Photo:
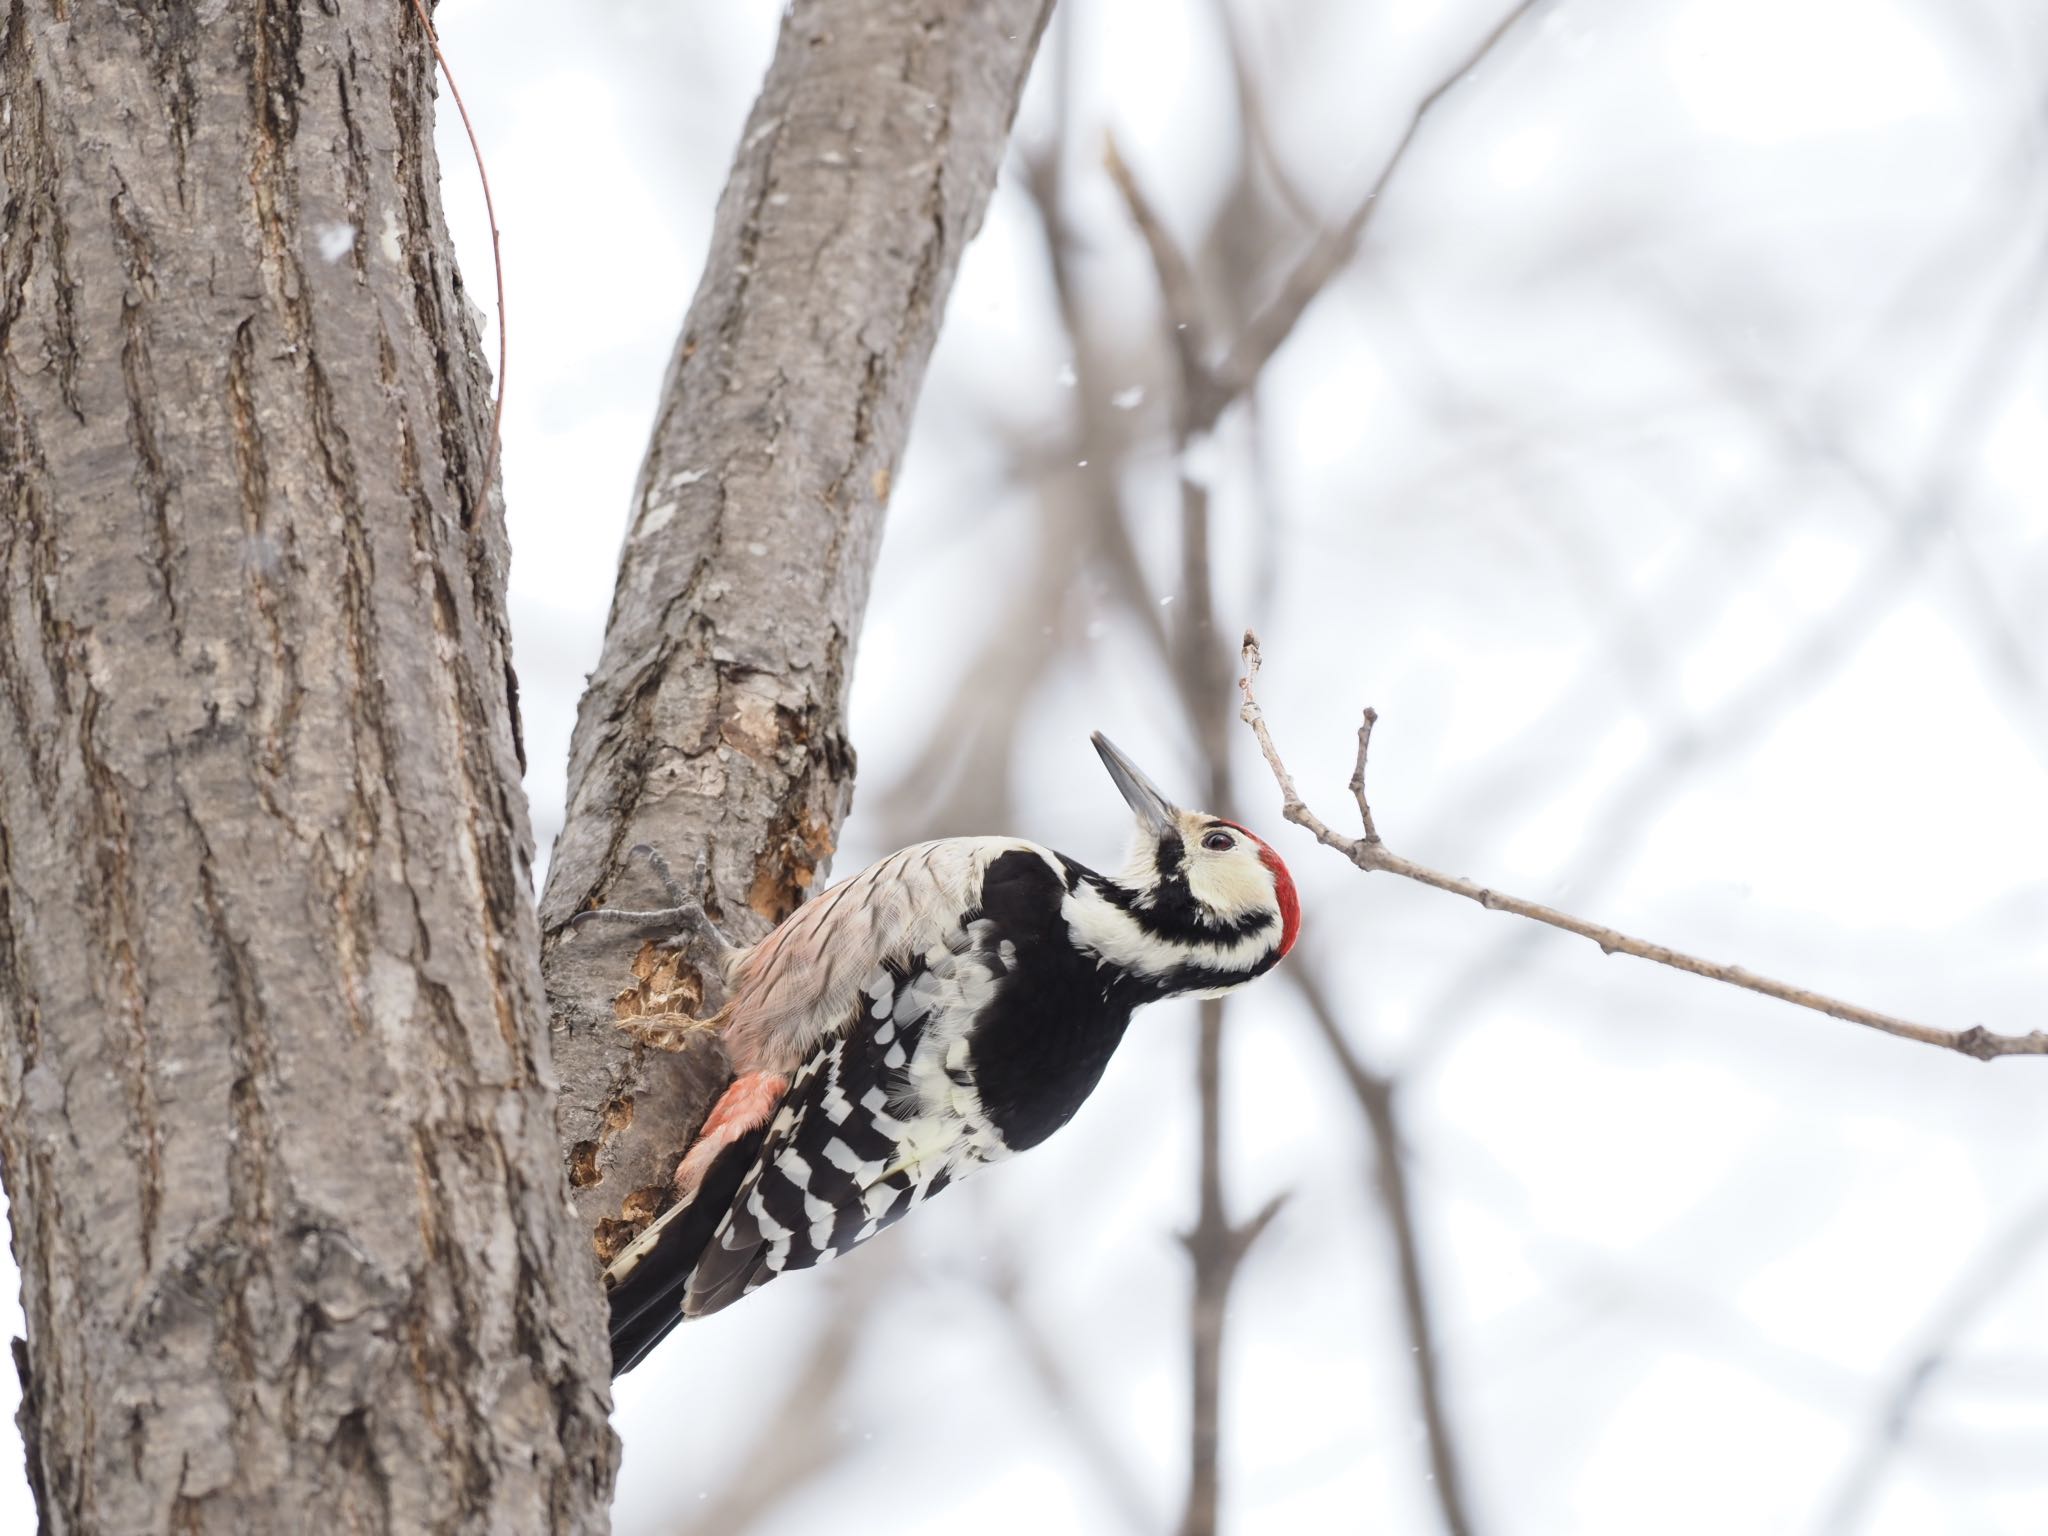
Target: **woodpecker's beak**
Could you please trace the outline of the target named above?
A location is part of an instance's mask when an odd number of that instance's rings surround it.
[[[1120,792],[1149,833],[1157,838],[1174,829],[1175,808],[1141,770],[1099,732],[1091,733],[1091,740]]]

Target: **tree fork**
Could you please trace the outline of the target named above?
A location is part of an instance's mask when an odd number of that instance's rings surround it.
[[[667,851],[679,869],[707,853],[706,908],[741,942],[762,935],[823,878],[851,797],[854,758],[844,730],[847,684],[890,489],[959,256],[980,223],[1051,0],[799,0],[785,13],[773,63],[746,127],[719,207],[706,268],[676,347],[631,513],[601,660],[584,697],[571,748],[567,813],[540,908],[561,1095],[560,1128],[578,1213],[599,1257],[609,1259],[662,1205],[678,1158],[728,1073],[712,1041],[678,1056],[650,1052],[616,1024],[622,1013],[696,1010],[711,982],[672,960],[565,923],[600,896],[634,907],[653,886],[624,856],[639,841]]]

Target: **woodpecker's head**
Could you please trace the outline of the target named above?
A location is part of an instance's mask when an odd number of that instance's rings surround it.
[[[1108,771],[1137,817],[1137,838],[1130,861],[1116,879],[1101,886],[1105,901],[1123,921],[1088,924],[1083,936],[1113,962],[1155,980],[1167,991],[1213,995],[1241,985],[1267,970],[1292,948],[1300,927],[1300,906],[1292,879],[1276,851],[1242,826],[1215,816],[1181,810],[1168,801],[1144,773],[1098,731],[1091,738]]]

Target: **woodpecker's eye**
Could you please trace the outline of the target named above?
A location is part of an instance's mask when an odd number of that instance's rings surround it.
[[[1202,839],[1202,848],[1218,852],[1227,851],[1235,846],[1235,840],[1229,832],[1219,829],[1209,831]]]

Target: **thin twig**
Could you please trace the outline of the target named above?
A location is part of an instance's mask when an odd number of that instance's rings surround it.
[[[1477,902],[1488,909],[1508,912],[1587,938],[1608,954],[1627,954],[1904,1038],[1985,1060],[2012,1055],[2048,1055],[2048,1031],[2038,1030],[2022,1036],[1998,1034],[1977,1026],[1957,1031],[1924,1025],[1753,973],[1739,966],[1705,960],[1547,906],[1503,893],[1461,877],[1448,875],[1396,854],[1381,841],[1349,838],[1333,831],[1307,807],[1279,756],[1253,691],[1261,659],[1257,638],[1247,630],[1242,649],[1245,672],[1239,683],[1244,703],[1239,715],[1251,728],[1283,794],[1283,817],[1311,832],[1318,841],[1342,853],[1362,870],[1389,872]],[[1362,728],[1359,782],[1362,802],[1364,736]]]
[[[1104,165],[1148,247],[1171,326],[1168,333],[1181,371],[1180,410],[1185,416],[1194,416],[1200,399],[1214,383],[1205,359],[1207,329],[1202,318],[1199,290],[1192,268],[1131,173],[1112,135],[1104,140]]]
[[[1357,756],[1353,773],[1348,785],[1357,805],[1365,842],[1376,845],[1381,842],[1370,808],[1366,787],[1366,775],[1370,738],[1377,719],[1376,710],[1369,706],[1364,709],[1358,736]]]
[[[1024,184],[1041,218],[1056,304],[1074,356],[1079,456],[1089,469],[1077,482],[1072,545],[1097,559],[1122,603],[1171,677],[1175,694],[1199,740],[1227,741],[1228,644],[1219,643],[1211,607],[1205,501],[1182,476],[1183,602],[1170,629],[1133,544],[1116,466],[1129,447],[1108,411],[1110,393],[1096,328],[1088,326],[1062,199],[1060,142],[1066,137],[1066,26],[1057,24],[1053,46],[1056,143],[1025,162]],[[1179,1527],[1184,1536],[1214,1536],[1220,1503],[1223,1342],[1230,1290],[1246,1253],[1280,1209],[1275,1200],[1246,1223],[1232,1223],[1224,1195],[1222,1013],[1213,1000],[1203,1007],[1195,1072],[1201,1142],[1196,1221],[1181,1238],[1190,1256],[1193,1283],[1189,1322],[1190,1398],[1187,1496]],[[1172,264],[1168,303],[1193,305],[1194,278],[1148,210],[1146,215],[1163,243],[1154,247],[1155,264],[1166,251]],[[1199,364],[1200,329],[1193,325],[1173,342],[1184,384],[1190,364]],[[1177,443],[1185,443],[1186,394],[1173,411]],[[1227,752],[1203,754],[1227,775]],[[1227,789],[1209,802],[1226,803]]]
[[[472,518],[478,505],[488,500],[500,447],[507,361],[506,304],[500,233],[480,142],[458,86],[422,0],[411,0],[439,69],[446,80],[470,144],[478,173],[491,235],[498,316],[498,366],[489,440],[482,473],[477,483],[478,500],[468,511]]]

